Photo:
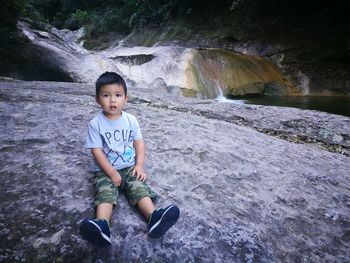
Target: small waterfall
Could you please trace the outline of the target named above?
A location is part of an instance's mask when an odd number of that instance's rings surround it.
[[[222,100],[220,99],[225,98],[223,92],[223,91],[220,85],[219,80],[216,79],[215,81],[217,94],[215,99],[218,100]]]
[[[235,99],[236,100],[229,99],[224,96],[224,94],[223,90],[227,90],[227,88],[225,88],[223,89],[220,84],[219,80],[216,79],[215,81],[216,85],[216,89],[217,93],[216,97],[213,99],[216,101],[229,103],[240,104],[245,104],[245,100],[241,100]]]

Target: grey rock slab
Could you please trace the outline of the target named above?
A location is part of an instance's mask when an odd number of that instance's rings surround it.
[[[105,249],[96,249],[80,238],[78,230],[80,219],[93,216],[93,191],[90,154],[84,147],[87,124],[100,110],[94,101],[94,85],[48,82],[0,81],[0,118],[1,122],[0,171],[1,178],[0,191],[0,262],[259,262],[346,262],[350,255],[350,173],[349,156],[330,152],[311,143],[295,143],[259,132],[251,123],[260,123],[271,129],[280,121],[288,121],[295,113],[300,121],[311,120],[348,135],[348,118],[330,114],[273,107],[220,104],[216,102],[188,99],[161,91],[155,93],[150,89],[129,88],[130,97],[126,110],[136,116],[140,122],[147,148],[146,169],[151,187],[160,194],[158,208],[174,202],[181,208],[181,215],[177,224],[161,239],[153,240],[148,238],[146,224],[139,213],[129,206],[122,194],[113,215],[112,232],[112,247]],[[249,120],[240,124],[227,121],[231,113]]]

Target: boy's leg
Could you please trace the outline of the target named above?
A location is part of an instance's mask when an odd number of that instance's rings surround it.
[[[178,207],[174,205],[170,205],[164,209],[155,209],[152,199],[157,196],[149,187],[146,183],[138,181],[135,176],[130,175],[132,168],[125,171],[118,171],[122,174],[123,172],[127,173],[125,184],[125,192],[128,199],[131,205],[136,205],[144,216],[148,221],[149,235],[152,238],[156,238],[160,237],[171,227],[177,222],[180,213]]]
[[[94,202],[96,209],[96,219],[86,219],[81,222],[80,228],[80,232],[83,238],[87,240],[93,244],[101,247],[111,245],[109,223],[111,219],[113,208],[116,203],[118,194],[118,190],[113,183],[109,177],[103,172],[98,172],[95,176],[95,183],[94,181],[96,191],[95,195]]]
[[[155,207],[150,197],[146,196],[148,197],[141,198],[143,199],[138,200],[137,205],[138,208],[147,220],[148,220],[150,216],[153,212],[155,209]]]
[[[113,204],[109,203],[100,203],[96,208],[96,219],[104,219],[110,222],[112,214],[113,208]]]

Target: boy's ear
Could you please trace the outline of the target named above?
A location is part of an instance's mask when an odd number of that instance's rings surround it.
[[[99,97],[100,96],[95,95],[95,100],[97,104],[100,104]]]

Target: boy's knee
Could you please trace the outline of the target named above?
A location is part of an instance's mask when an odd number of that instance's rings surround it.
[[[116,205],[117,204],[118,192],[117,188],[113,186],[111,187],[102,187],[98,189],[96,189],[96,192],[94,198],[94,205],[95,207],[100,204],[103,203],[110,203],[114,205]]]
[[[151,199],[155,199],[157,196],[157,194],[151,190],[151,188],[146,185],[146,184],[139,181],[135,181],[135,183],[127,185],[125,191],[126,189],[126,194],[130,204],[133,206],[137,204],[138,201],[145,197],[150,197]]]
[[[95,174],[95,188],[94,205],[96,208],[99,204],[104,203],[109,203],[115,205],[117,204],[118,193],[118,189],[117,188],[113,183],[111,179],[102,171],[99,172]]]

